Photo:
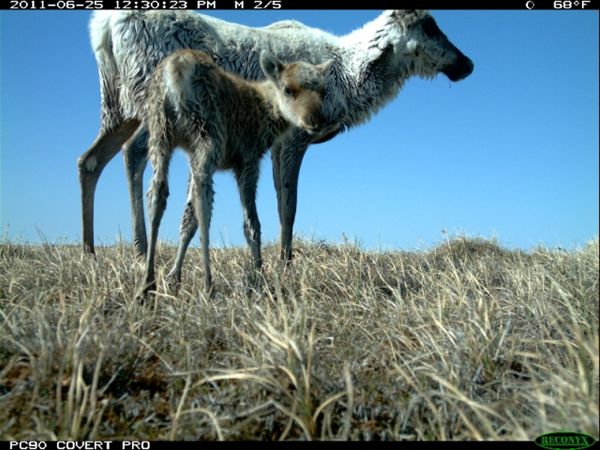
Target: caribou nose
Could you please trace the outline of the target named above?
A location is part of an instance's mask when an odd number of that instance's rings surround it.
[[[322,128],[322,126],[318,124],[309,124],[305,122],[302,124],[302,128],[310,134],[315,134],[319,132]]]
[[[473,72],[474,68],[474,64],[472,60],[470,58],[466,57],[465,68],[465,73],[464,77],[466,77],[470,75]]]
[[[325,122],[325,117],[320,113],[316,113],[311,116],[306,118],[302,123],[304,129],[312,134],[317,133],[324,129]]]
[[[449,80],[454,82],[459,81],[467,77],[472,73],[474,68],[474,64],[471,59],[463,55],[458,61],[442,70],[442,73],[447,76]]]

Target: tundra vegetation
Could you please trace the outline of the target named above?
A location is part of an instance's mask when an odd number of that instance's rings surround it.
[[[7,439],[292,440],[348,439],[355,440],[528,440],[548,432],[566,429],[598,436],[599,349],[598,238],[575,250],[536,248],[526,251],[506,249],[495,241],[454,236],[429,249],[409,251],[368,251],[353,243],[334,244],[298,239],[294,264],[281,266],[278,247],[271,243],[263,248],[263,281],[255,292],[248,286],[242,269],[250,257],[248,248],[216,248],[211,252],[216,292],[212,299],[202,294],[201,252],[192,248],[185,263],[186,281],[177,295],[171,295],[160,274],[155,298],[144,306],[133,300],[135,281],[141,278],[143,267],[132,264],[136,250],[128,244],[97,248],[96,259],[83,255],[78,245],[2,243],[0,252],[0,439]],[[159,244],[156,264],[162,270],[175,260],[175,247]]]

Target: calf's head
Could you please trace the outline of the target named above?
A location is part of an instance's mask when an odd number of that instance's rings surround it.
[[[274,56],[263,50],[260,59],[260,65],[268,80],[275,85],[277,94],[277,102],[282,113],[286,120],[311,134],[318,133],[325,125],[325,118],[323,114],[323,96],[325,88],[325,75],[330,64],[330,61],[317,65],[301,62],[295,62],[288,64],[284,64]]]

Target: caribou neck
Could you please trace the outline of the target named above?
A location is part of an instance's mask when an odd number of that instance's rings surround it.
[[[405,36],[393,17],[390,11],[386,11],[375,19],[349,34],[340,38],[341,50],[341,63],[336,67],[337,71],[334,83],[344,77],[343,83],[347,84],[349,88],[344,89],[347,115],[342,121],[346,127],[356,126],[366,121],[381,108],[397,96],[405,81],[414,75],[408,62],[405,64],[393,53],[404,46]]]

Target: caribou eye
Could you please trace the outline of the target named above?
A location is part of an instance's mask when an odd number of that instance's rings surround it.
[[[291,96],[293,95],[293,91],[290,87],[286,86],[283,91],[285,96]]]
[[[423,30],[427,37],[428,37],[432,38],[437,36],[441,33],[439,28],[433,19],[429,18],[423,22],[422,27]]]

